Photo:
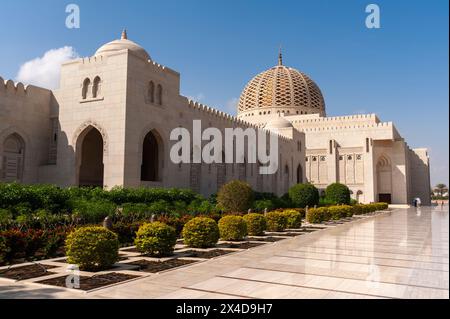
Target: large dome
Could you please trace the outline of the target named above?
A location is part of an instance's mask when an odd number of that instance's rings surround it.
[[[127,49],[135,53],[139,56],[146,60],[151,60],[149,55],[144,48],[132,41],[128,40],[126,29],[122,33],[121,39],[110,42],[102,46],[96,51],[95,55],[102,55],[110,53]]]
[[[238,111],[239,117],[272,114],[283,113],[287,115],[320,113],[318,114],[325,115],[325,103],[320,88],[305,74],[293,68],[287,67],[282,64],[282,58],[280,53],[278,65],[255,76],[247,85],[241,95],[238,107]]]

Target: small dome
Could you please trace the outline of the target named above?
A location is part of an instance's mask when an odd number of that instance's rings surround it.
[[[255,76],[246,86],[242,93],[239,101],[238,110],[239,114],[267,109],[272,109],[272,114],[276,112],[282,113],[284,109],[288,114],[309,114],[314,113],[325,114],[325,104],[323,96],[319,87],[305,74],[295,69],[282,65],[282,58],[280,53],[278,65]]]
[[[95,55],[104,55],[109,53],[123,50],[127,49],[135,53],[139,56],[146,60],[151,60],[149,55],[144,48],[132,41],[127,39],[127,33],[125,29],[122,33],[121,39],[110,42],[102,46],[96,51]]]
[[[293,127],[292,123],[289,121],[283,116],[279,116],[277,117],[266,124],[265,128],[268,129],[274,129],[291,128]]]

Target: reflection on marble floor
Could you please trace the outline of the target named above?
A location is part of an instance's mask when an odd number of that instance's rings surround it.
[[[301,238],[294,239],[287,245],[272,246],[272,254],[254,261],[250,261],[238,269],[183,288],[162,297],[187,298],[206,297],[210,294],[216,294],[254,298],[449,298],[449,237],[448,230],[449,224],[448,207],[424,207],[419,209],[399,209],[391,213],[349,225],[330,229],[311,239]]]
[[[141,279],[83,294],[64,289],[36,287],[25,283],[3,284],[0,280],[0,298],[216,298],[358,298],[449,298],[449,215],[447,207],[424,207],[420,209],[397,209],[392,212],[281,241],[164,273],[154,274]]]

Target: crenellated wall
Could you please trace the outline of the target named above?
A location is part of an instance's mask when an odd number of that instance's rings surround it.
[[[25,86],[21,83],[16,83],[11,80],[4,81],[0,76],[0,180],[8,181],[17,172],[17,179],[25,183],[35,183],[39,181],[39,166],[48,164],[50,160],[49,156],[52,126],[50,118],[51,111],[55,109],[53,95],[51,91],[31,85]],[[6,156],[7,147],[5,144],[14,133],[16,135],[20,145],[22,154],[15,155],[12,153]]]

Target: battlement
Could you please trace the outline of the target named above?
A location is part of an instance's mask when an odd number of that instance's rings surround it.
[[[186,98],[188,103],[188,107],[205,113],[208,115],[218,118],[218,119],[226,121],[231,127],[236,126],[242,127],[243,129],[248,128],[252,128],[264,131],[264,132],[269,133],[275,134],[283,141],[288,142],[292,140],[285,136],[266,129],[262,128],[255,124],[248,122],[224,112],[195,101]]]
[[[50,95],[52,91],[44,88],[39,87],[32,85],[25,85],[20,82],[15,82],[11,80],[5,80],[0,76],[0,96],[4,95],[5,96],[11,96],[27,98],[33,99],[38,97],[41,98],[43,93],[46,97]]]
[[[66,62],[62,64],[64,65],[68,65],[74,63],[80,63],[80,61],[83,65],[94,64],[100,64],[104,62],[106,60],[107,56],[101,55],[94,55],[94,56],[75,59]],[[178,72],[166,66],[160,64],[152,60],[148,60],[146,61],[136,54],[129,50],[123,50],[109,55],[112,56],[118,54],[122,54],[126,51],[130,54],[137,57],[146,62],[155,68],[159,70],[164,72],[168,72],[173,74],[179,76]]]
[[[380,121],[376,114],[361,114],[344,116],[326,117],[322,117],[318,114],[312,114],[310,115],[287,115],[286,117],[293,123],[312,123],[316,124],[325,123],[337,122],[348,121],[346,122],[355,121],[359,122],[368,121],[378,123]]]
[[[360,129],[383,128],[388,128],[396,130],[392,122],[377,122],[379,123],[359,124],[345,124],[333,126],[305,127],[298,127],[299,130],[305,132],[318,132],[328,131],[349,130]]]

